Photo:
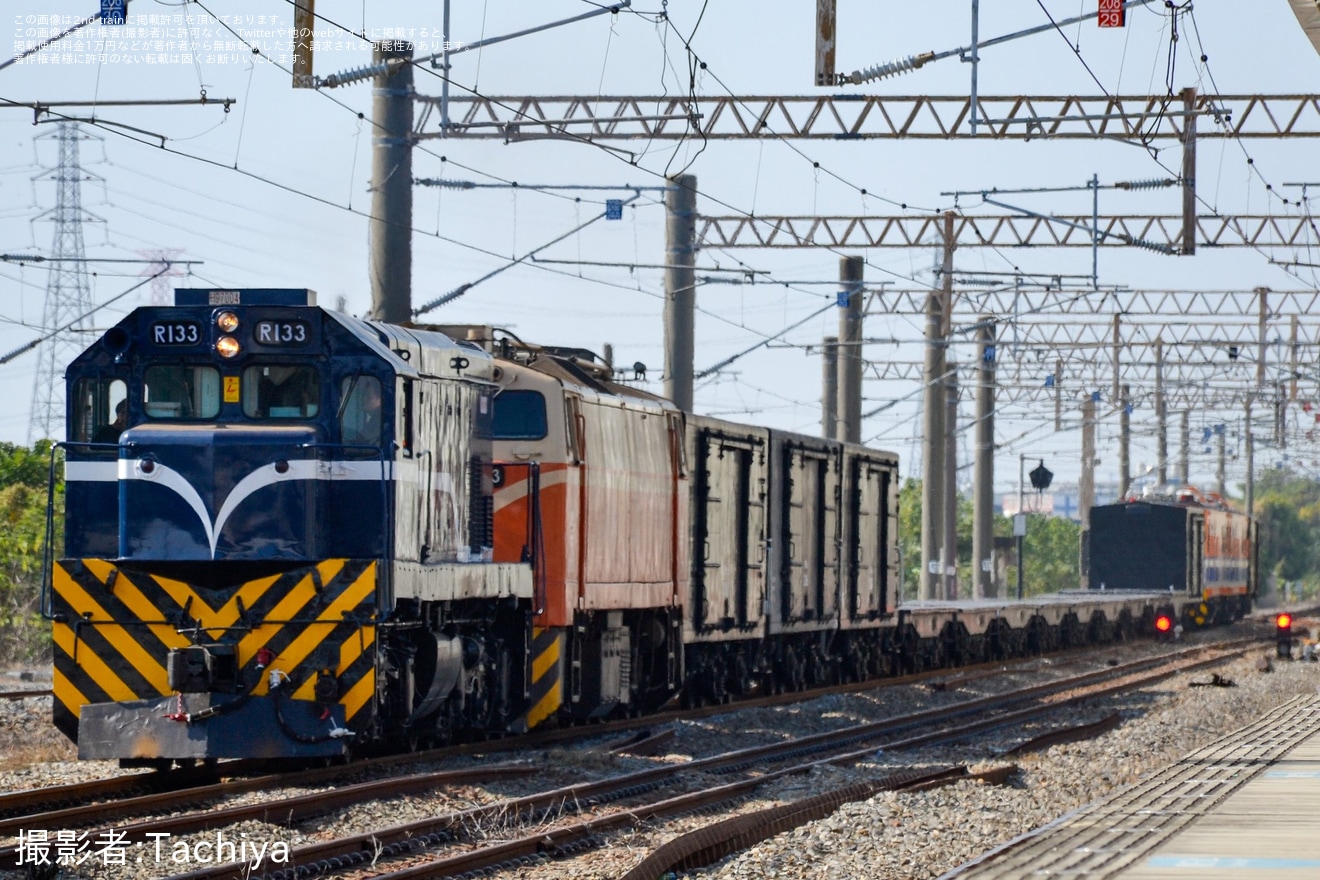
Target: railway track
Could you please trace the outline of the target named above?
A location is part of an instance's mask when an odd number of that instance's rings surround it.
[[[54,692],[50,689],[18,689],[20,690],[0,691],[0,700],[18,700],[36,697],[52,696]]]
[[[852,763],[874,753],[877,747],[892,751],[968,737],[980,731],[1033,720],[1084,699],[1144,686],[1167,676],[1213,664],[1259,643],[1251,639],[1226,650],[1190,648],[987,698],[965,700],[946,707],[791,740],[569,786],[445,814],[425,820],[296,847],[289,858],[304,878],[389,858],[418,858],[417,850],[460,842],[471,829],[517,817],[520,823],[591,809],[611,811],[557,832],[549,845],[543,828],[523,839],[524,859],[546,851],[571,851],[606,832],[649,817],[661,818],[742,797],[769,780],[827,763]],[[467,777],[421,774],[336,788],[334,797],[318,794],[266,800],[239,808],[224,808],[112,826],[124,841],[140,842],[152,835],[185,835],[250,819],[285,826],[367,798],[389,796],[481,778],[527,773],[527,767],[471,771]],[[401,868],[407,877],[444,876],[504,863],[522,850],[507,840],[503,849],[477,848],[461,855],[426,856],[421,863]],[[700,774],[746,774],[750,769],[757,774],[705,790],[615,809],[608,805],[637,799]],[[228,864],[179,875],[194,880],[202,878],[281,876],[246,865]],[[66,828],[79,818],[72,812],[42,817],[28,816],[23,827],[38,828],[44,822]],[[663,743],[663,733],[631,744],[644,750]],[[0,864],[12,865],[16,854],[12,847],[0,852]],[[261,790],[271,780],[244,780],[248,790]],[[626,751],[628,743],[606,743],[600,749]],[[197,797],[195,793],[176,793],[174,804]],[[100,805],[101,818],[120,805]]]
[[[377,880],[426,880],[522,867],[531,862],[572,853],[600,844],[603,834],[704,809],[747,796],[758,787],[785,776],[804,773],[825,764],[852,764],[874,755],[877,747],[891,753],[956,741],[989,729],[1033,721],[1077,703],[1142,687],[1240,655],[1257,643],[1252,642],[1220,651],[1191,650],[1172,660],[1145,660],[981,700],[974,700],[889,721],[867,724],[776,745],[756,747],[678,766],[676,771],[728,774],[796,758],[796,762],[743,779],[643,805],[634,805],[585,821],[527,834],[517,839],[427,859],[387,872],[377,866],[369,875]],[[862,784],[847,792],[835,792],[824,801],[835,804],[869,797],[879,791],[951,781],[968,776],[967,769],[954,767],[936,772],[913,770],[894,778]],[[351,855],[340,850],[327,861],[323,872],[315,869],[316,852],[306,848],[293,852],[301,877],[332,873]],[[816,817],[821,807],[801,804],[772,818],[763,817],[765,826],[783,831],[790,815],[804,822]],[[239,876],[232,869],[187,873],[171,880],[214,880]],[[662,876],[683,862],[658,866],[652,874],[628,874],[629,880]],[[731,837],[755,843],[744,822],[730,832]],[[910,729],[950,725],[911,736],[887,739]],[[431,839],[453,844],[458,838],[445,841],[446,829],[430,828]],[[733,850],[711,845],[705,849],[722,857]],[[602,793],[598,790],[586,803],[598,807]],[[292,876],[273,872],[265,875],[271,879]],[[1012,706],[1035,703],[1018,710],[1000,711]],[[992,771],[989,778],[1002,778],[1000,771]],[[615,784],[633,782],[623,778]]]
[[[400,765],[436,762],[456,757],[550,747],[583,739],[663,729],[679,721],[701,719],[745,709],[779,707],[825,696],[926,683],[936,690],[952,690],[968,682],[999,675],[1031,673],[1046,663],[1056,670],[1081,661],[1091,652],[1079,649],[1050,656],[963,666],[955,672],[945,669],[931,670],[885,679],[840,684],[804,691],[749,698],[730,703],[674,710],[639,718],[619,719],[584,727],[569,727],[539,731],[519,737],[453,745],[423,751],[362,759],[347,764],[298,771],[294,774],[276,772],[271,762],[260,760],[236,760],[156,772],[132,773],[109,778],[37,789],[0,793],[0,837],[11,833],[45,814],[62,815],[67,827],[80,827],[108,808],[146,812],[172,804],[196,804],[264,786],[331,784]],[[63,810],[81,805],[83,810]]]

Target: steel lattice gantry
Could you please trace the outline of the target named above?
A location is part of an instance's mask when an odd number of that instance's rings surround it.
[[[698,222],[698,246],[710,248],[902,248],[926,245],[942,245],[942,215],[910,215],[855,217],[759,216],[702,216]],[[1050,217],[1014,215],[958,215],[954,222],[955,247],[1093,247],[1092,217],[1079,215]],[[1203,215],[1196,218],[1196,247],[1303,247],[1320,245],[1315,218],[1306,213],[1293,216],[1245,215]],[[1183,218],[1179,215],[1100,215],[1097,242],[1102,247],[1136,246],[1173,253],[1179,252],[1183,238]]]
[[[989,318],[996,323],[997,400],[1000,405],[1049,402],[1072,418],[1080,402],[1098,393],[1104,403],[1117,406],[1121,387],[1128,386],[1132,403],[1149,399],[1159,390],[1169,410],[1192,410],[1209,417],[1211,410],[1227,411],[1238,419],[1248,401],[1262,403],[1262,417],[1271,405],[1320,400],[1320,291],[1273,291],[1258,289],[1254,291],[1077,291],[956,290],[951,318],[950,359],[958,364],[960,391],[968,399],[977,381],[976,328]],[[880,289],[868,291],[867,314],[922,315],[929,291]],[[890,357],[870,357],[866,375],[877,380],[922,381],[923,363]]]
[[[753,139],[771,137],[826,140],[881,139],[971,139],[968,96],[896,96],[842,94],[826,96],[503,96],[448,98],[450,125],[442,129],[431,111],[441,103],[441,97],[416,96],[425,106],[413,129],[416,138],[495,138],[503,140],[554,137],[601,140]],[[1117,139],[1143,142],[1183,138],[1185,108],[1181,96],[1027,96],[978,96],[978,139]],[[1197,95],[1191,111],[1214,124],[1197,126],[1197,138],[1320,137],[1320,95]]]

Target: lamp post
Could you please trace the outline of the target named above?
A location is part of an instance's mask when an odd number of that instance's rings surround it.
[[[1013,533],[1016,541],[1017,581],[1017,599],[1022,600],[1024,593],[1024,539],[1026,531],[1026,515],[1024,511],[1024,489],[1023,482],[1025,454],[1019,454],[1019,461],[1018,503],[1013,525]]]
[[[1016,540],[1017,562],[1017,597],[1020,601],[1024,595],[1024,540],[1026,533],[1026,515],[1024,511],[1024,482],[1026,453],[1021,453],[1019,458],[1018,511],[1014,518],[1014,536]],[[1049,488],[1053,475],[1044,465],[1043,458],[1038,465],[1030,474],[1033,487],[1040,491]]]

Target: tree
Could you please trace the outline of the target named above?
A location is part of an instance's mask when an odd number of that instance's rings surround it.
[[[1080,588],[1080,525],[1067,518],[1029,513],[1027,534],[1024,540],[1023,554],[1025,558],[1024,579],[1024,593],[1031,595]]]
[[[1025,560],[1024,585],[1026,594],[1038,594],[1078,588],[1080,584],[1080,525],[1067,519],[1031,514],[1024,549]],[[921,481],[909,478],[900,490],[899,513],[899,544],[903,563],[902,580],[904,597],[919,597],[921,570]],[[957,552],[960,594],[967,595],[974,576],[971,559],[974,512],[971,499],[959,495],[958,500],[957,533]],[[995,515],[992,533],[1000,537],[1012,535],[1011,518]],[[1010,567],[1007,593],[1015,595],[1016,568]]]
[[[48,630],[40,616],[40,595],[46,546],[48,486],[51,462],[50,441],[42,441],[30,449],[0,442],[0,662],[32,662],[49,656]],[[51,537],[53,542],[62,532],[62,480],[54,494],[56,507]],[[56,461],[56,474],[63,472]]]
[[[1305,593],[1313,594],[1320,585],[1320,492],[1320,484],[1287,468],[1270,468],[1259,474],[1255,487],[1255,514],[1259,529],[1260,553],[1260,567],[1262,575],[1272,573],[1282,579],[1303,582]]]

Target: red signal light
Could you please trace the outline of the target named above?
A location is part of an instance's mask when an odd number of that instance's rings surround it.
[[[1291,615],[1287,613],[1282,613],[1276,616],[1276,627],[1281,630],[1290,628],[1292,621]]]
[[[1173,626],[1172,618],[1168,615],[1162,614],[1155,619],[1155,629],[1161,633],[1166,633],[1170,632]]]

